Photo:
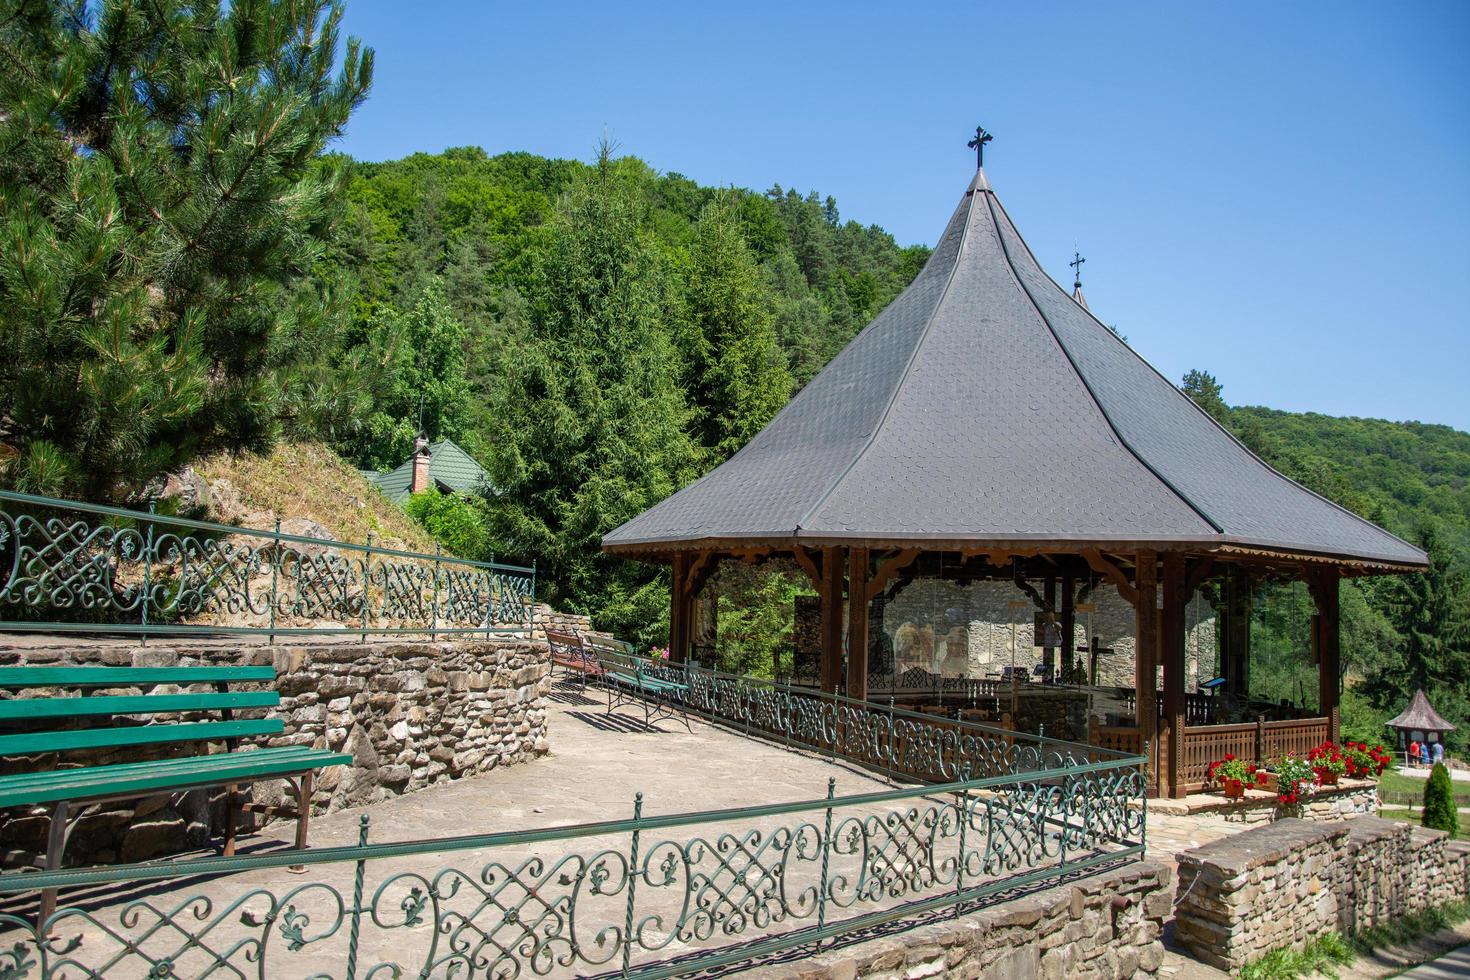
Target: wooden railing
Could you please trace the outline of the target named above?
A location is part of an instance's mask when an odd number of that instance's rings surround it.
[[[1189,793],[1205,788],[1208,764],[1229,754],[1249,762],[1266,765],[1286,755],[1301,757],[1328,738],[1329,724],[1327,718],[1309,718],[1289,721],[1267,721],[1260,719],[1253,723],[1184,727],[1184,746],[1179,769],[1180,785]]]

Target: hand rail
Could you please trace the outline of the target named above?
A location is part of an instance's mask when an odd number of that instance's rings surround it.
[[[0,630],[176,635],[438,634],[479,634],[531,629],[536,567],[487,562],[234,525],[0,490]]]

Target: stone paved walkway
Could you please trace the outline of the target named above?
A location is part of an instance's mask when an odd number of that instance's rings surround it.
[[[311,840],[315,848],[355,844],[362,815],[370,816],[372,843],[557,827],[632,817],[634,794],[642,791],[644,816],[823,799],[831,777],[839,797],[904,787],[807,753],[753,740],[693,719],[690,732],[679,720],[664,719],[648,730],[634,705],[608,715],[602,694],[556,687],[550,712],[551,754],[544,758],[313,820]],[[594,949],[603,926],[622,930],[627,900],[620,869],[630,838],[625,833],[370,861],[365,896],[382,922],[364,927],[358,974],[385,960],[418,965],[460,943],[481,976],[502,948],[519,949],[525,933],[514,923],[498,933],[484,926],[510,908],[550,929],[568,929],[569,895],[579,880],[591,882],[599,850],[615,856],[603,896],[582,894],[576,901],[578,942]],[[241,942],[260,938],[240,917],[262,920],[274,901],[294,906],[269,929],[269,964],[289,963],[288,976],[319,970],[340,976],[346,945],[345,923],[330,938],[291,953],[282,923],[299,925],[302,939],[340,923],[336,895],[351,896],[354,865],[311,865],[306,876],[269,868],[220,879],[74,890],[61,903],[86,908],[92,917],[59,922],[58,935],[81,938],[87,964],[95,964],[98,951],[122,947],[106,930],[116,928],[125,903],[135,901],[138,922],[160,926],[145,948],[156,958],[186,939],[162,914],[166,909],[204,941],[177,959],[180,975],[196,975],[205,949],[243,966]],[[718,886],[702,893],[713,911],[711,928],[719,928],[773,862],[747,834],[757,828],[768,840],[805,822],[813,842],[823,821],[820,807],[808,813],[646,832],[642,845],[648,868],[670,867],[679,880],[663,891],[640,883],[638,897],[644,942],[677,954],[682,942],[664,930],[681,916],[681,902],[696,889],[684,888],[685,871],[713,872]],[[425,927],[386,929],[412,913],[413,891],[447,868],[455,887],[446,906],[462,916],[457,934],[436,939]],[[899,868],[918,856],[903,822],[863,828]],[[815,859],[791,861],[779,884],[797,906],[821,877]],[[842,840],[848,819],[892,814],[901,804],[885,803],[839,810],[833,837]],[[291,824],[281,822],[255,836],[241,853],[279,848],[291,834]],[[696,838],[707,842],[698,866],[659,841]],[[847,874],[849,899],[860,878],[834,856],[831,876]],[[556,977],[589,971],[552,964],[536,972]],[[855,909],[878,908],[895,900],[879,895],[874,903],[856,899]],[[761,934],[768,926],[738,928],[732,940]],[[927,798],[916,797],[902,805],[916,809],[921,824]],[[142,975],[132,967],[103,970],[108,977]],[[769,923],[778,932],[801,923]],[[431,907],[421,912],[424,921],[436,921]]]

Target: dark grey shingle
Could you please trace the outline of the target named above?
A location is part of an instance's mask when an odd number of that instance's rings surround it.
[[[920,275],[742,450],[706,476],[605,536],[604,547],[617,548],[731,539],[1172,542],[1208,547],[1226,542],[1410,564],[1423,563],[1422,552],[1285,479],[1249,453],[1045,275],[979,172]]]

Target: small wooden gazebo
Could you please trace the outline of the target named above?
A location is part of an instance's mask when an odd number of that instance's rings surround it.
[[[672,566],[671,649],[675,661],[688,655],[694,599],[720,559],[787,556],[807,572],[821,597],[821,687],[866,699],[871,657],[883,654],[870,630],[874,605],[895,582],[934,565],[973,578],[1043,582],[1046,590],[1020,586],[1059,619],[1070,649],[1079,589],[1112,588],[1133,607],[1136,628],[1135,723],[1128,738],[1157,762],[1155,790],[1179,794],[1201,783],[1209,758],[1262,739],[1255,726],[1187,726],[1184,663],[1186,604],[1207,579],[1217,588],[1224,686],[1241,693],[1248,685],[1248,622],[1253,576],[1289,577],[1306,581],[1316,602],[1312,644],[1319,675],[1319,724],[1292,735],[1291,751],[1339,731],[1338,581],[1343,577],[1422,570],[1425,553],[1286,478],[1249,451],[1043,272],[980,169],[971,180],[928,262],[913,282],[737,454],[705,476],[604,537],[605,551]]]
[[[1404,712],[1387,722],[1386,726],[1397,730],[1400,751],[1405,749],[1410,741],[1443,742],[1444,735],[1455,730],[1455,726],[1443,718],[1433,707],[1422,689],[1417,689]]]

